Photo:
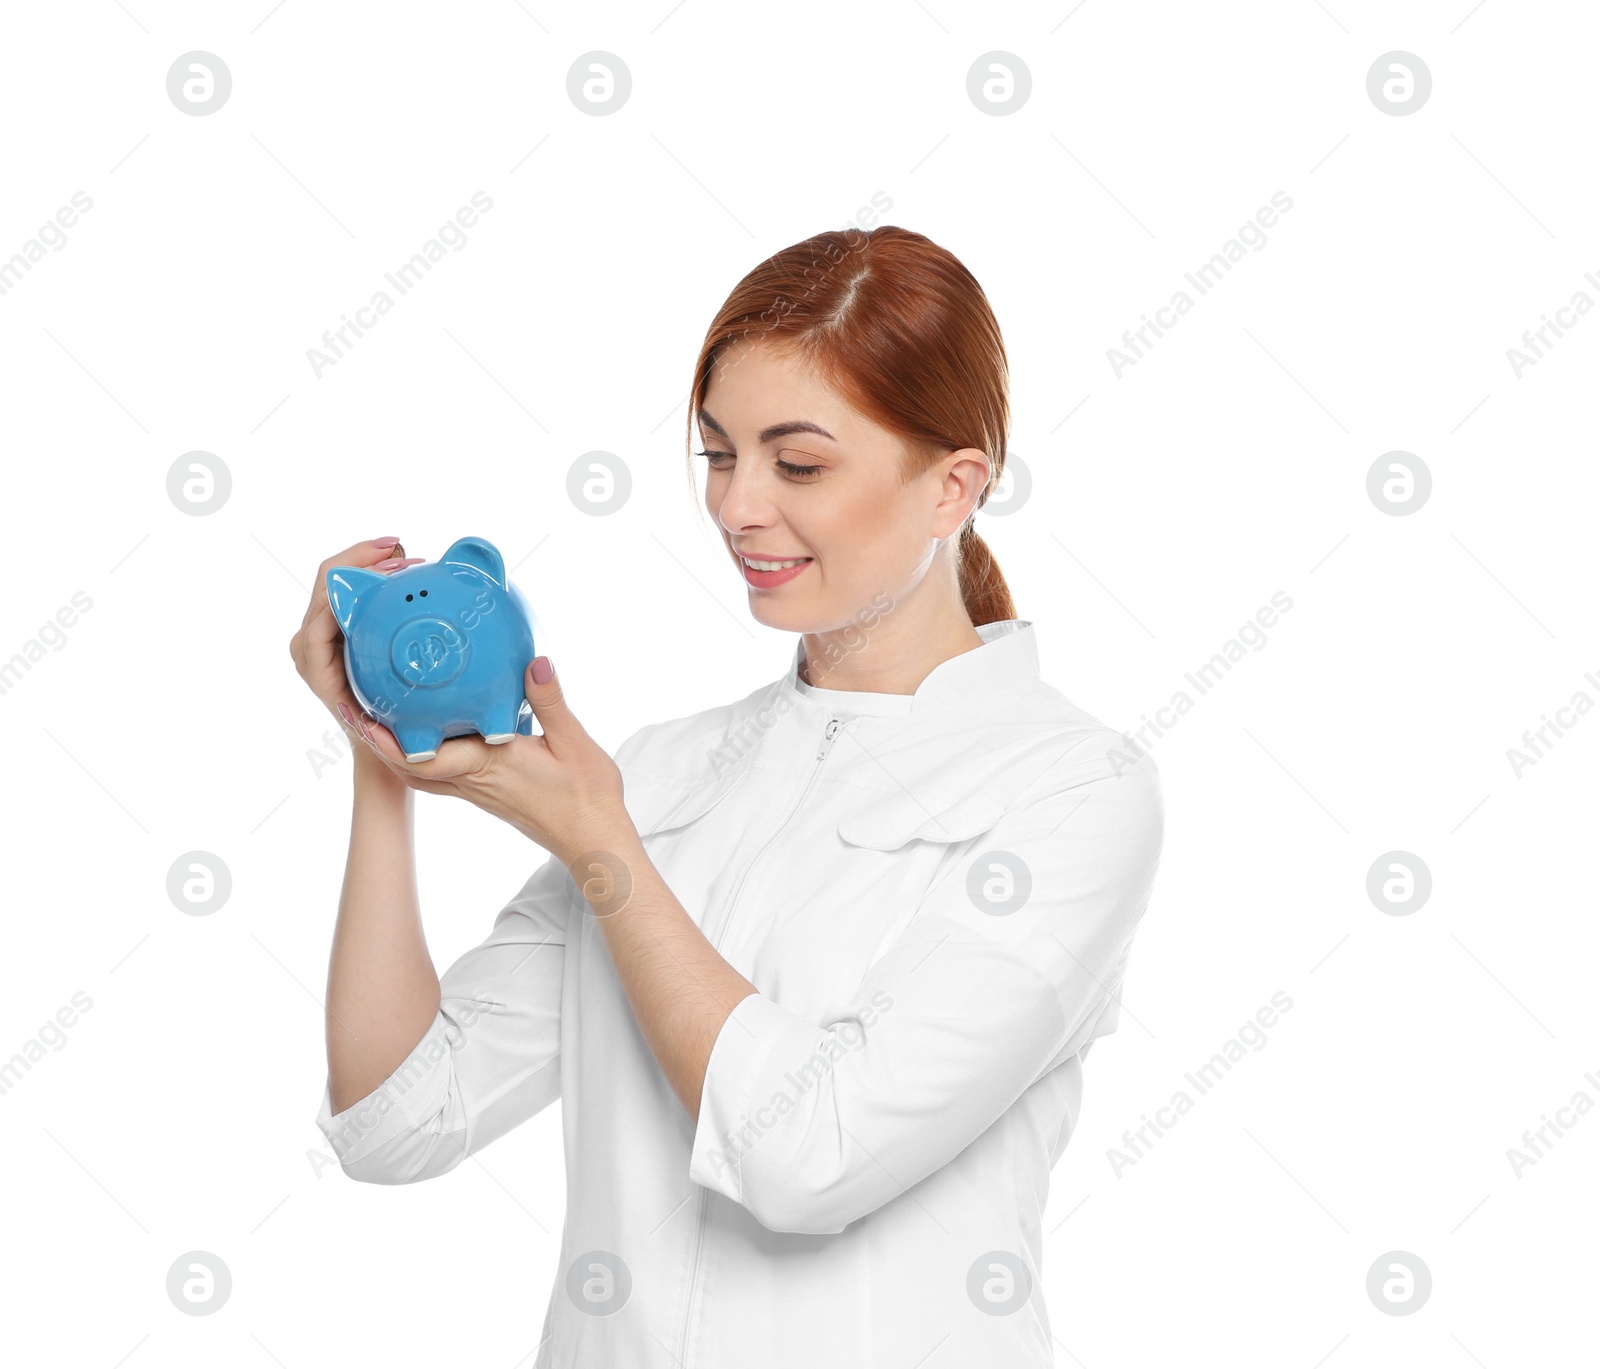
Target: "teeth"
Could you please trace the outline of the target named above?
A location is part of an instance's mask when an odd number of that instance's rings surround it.
[[[788,568],[802,563],[811,558],[801,558],[785,561],[759,561],[741,557],[749,567],[758,571],[773,571]]]

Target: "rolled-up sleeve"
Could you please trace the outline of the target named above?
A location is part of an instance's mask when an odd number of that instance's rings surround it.
[[[744,1205],[761,1224],[778,1231],[831,1234],[883,1205],[953,1159],[1001,1116],[1034,1081],[1116,1027],[1118,992],[1134,931],[1147,906],[1164,836],[1160,778],[1147,754],[1135,765],[1074,783],[1035,786],[943,874],[905,929],[872,964],[847,1007],[829,1022],[813,1022],[758,992],[741,999],[720,1030],[708,1063],[692,1147],[690,1179]]]
[[[440,978],[441,1001],[437,1017],[416,1047],[382,1084],[339,1114],[332,1114],[330,1086],[326,1084],[315,1122],[330,1143],[344,1172],[357,1181],[384,1184],[410,1183],[442,1175],[558,1098],[562,984],[567,919],[572,907],[570,875],[552,855],[498,915],[488,938],[458,958]]]

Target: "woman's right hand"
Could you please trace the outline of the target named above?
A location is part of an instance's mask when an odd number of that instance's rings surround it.
[[[335,566],[356,566],[386,574],[427,558],[404,558],[404,549],[397,539],[386,538],[359,542],[324,561],[318,568],[309,605],[300,628],[291,639],[290,652],[298,671],[315,696],[326,706],[342,726],[349,727],[340,710],[341,703],[353,718],[359,718],[364,710],[352,692],[344,669],[343,635],[332,612],[326,589],[326,573]]]

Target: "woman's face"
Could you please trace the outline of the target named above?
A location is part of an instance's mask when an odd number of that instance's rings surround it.
[[[753,616],[779,630],[819,633],[855,625],[863,608],[906,603],[976,502],[989,476],[987,460],[976,448],[951,452],[907,485],[899,482],[905,442],[852,408],[790,353],[764,340],[739,351],[730,346],[714,366],[698,419],[707,468],[706,502],[747,586]],[[744,557],[766,564],[801,560],[803,564],[774,571],[753,569]]]

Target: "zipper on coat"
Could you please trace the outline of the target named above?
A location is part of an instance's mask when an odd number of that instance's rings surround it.
[[[723,924],[715,929],[713,948],[719,950],[732,921],[737,899],[749,875],[802,806],[843,723],[842,719],[830,718],[824,730],[811,772],[797,799],[782,823],[741,872],[726,905]],[[677,1363],[680,1369],[689,1369],[688,1340],[696,1308],[698,1267],[709,1205],[709,1193],[703,1186],[699,1187],[696,1231],[691,1258],[688,1295]]]

